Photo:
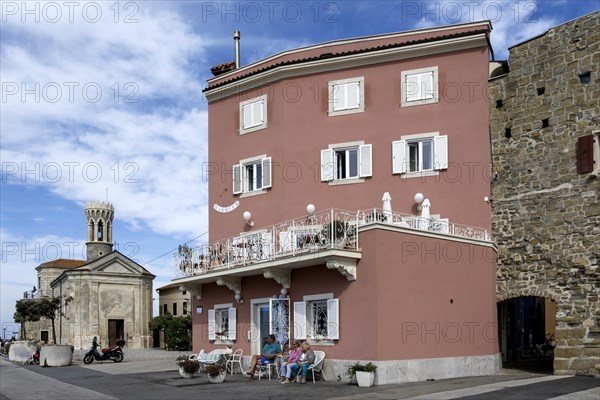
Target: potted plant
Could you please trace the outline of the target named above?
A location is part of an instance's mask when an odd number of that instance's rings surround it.
[[[357,363],[349,367],[347,373],[352,381],[355,379],[359,387],[371,387],[374,383],[375,373],[378,367],[370,362],[365,365]]]
[[[198,360],[191,360],[185,356],[178,357],[176,362],[179,367],[179,372],[182,377],[188,379],[193,377],[198,372],[200,368],[200,364]]]
[[[209,383],[221,383],[225,380],[226,374],[226,369],[224,365],[220,363],[216,363],[207,365],[205,370],[208,376]]]

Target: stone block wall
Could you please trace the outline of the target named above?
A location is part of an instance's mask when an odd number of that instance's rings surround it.
[[[600,12],[595,12],[553,28],[544,34],[510,49],[510,73],[489,80],[490,128],[492,147],[492,204],[494,236],[498,246],[497,301],[523,296],[539,296],[556,300],[557,308],[554,369],[556,374],[597,373],[600,362],[600,273],[599,268],[600,248],[600,175],[592,173],[577,173],[577,143],[579,137],[600,132]],[[588,72],[590,81],[584,82]]]

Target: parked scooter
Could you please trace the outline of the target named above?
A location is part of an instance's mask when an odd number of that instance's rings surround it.
[[[85,364],[91,364],[94,360],[98,361],[111,360],[117,363],[121,362],[123,360],[124,356],[122,348],[125,344],[125,340],[121,339],[117,340],[116,345],[112,347],[108,348],[103,348],[100,354],[97,350],[100,344],[97,340],[97,337],[94,336],[91,350],[87,353],[85,355],[83,360]]]

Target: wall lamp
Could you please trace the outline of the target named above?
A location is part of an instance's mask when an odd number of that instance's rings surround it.
[[[249,211],[245,211],[243,214],[243,217],[247,224],[252,227],[254,226],[254,222],[252,220],[251,222],[252,216],[252,215]]]

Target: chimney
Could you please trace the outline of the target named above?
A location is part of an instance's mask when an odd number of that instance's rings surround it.
[[[234,37],[235,57],[235,67],[237,70],[240,66],[240,31],[235,29],[234,33]]]

